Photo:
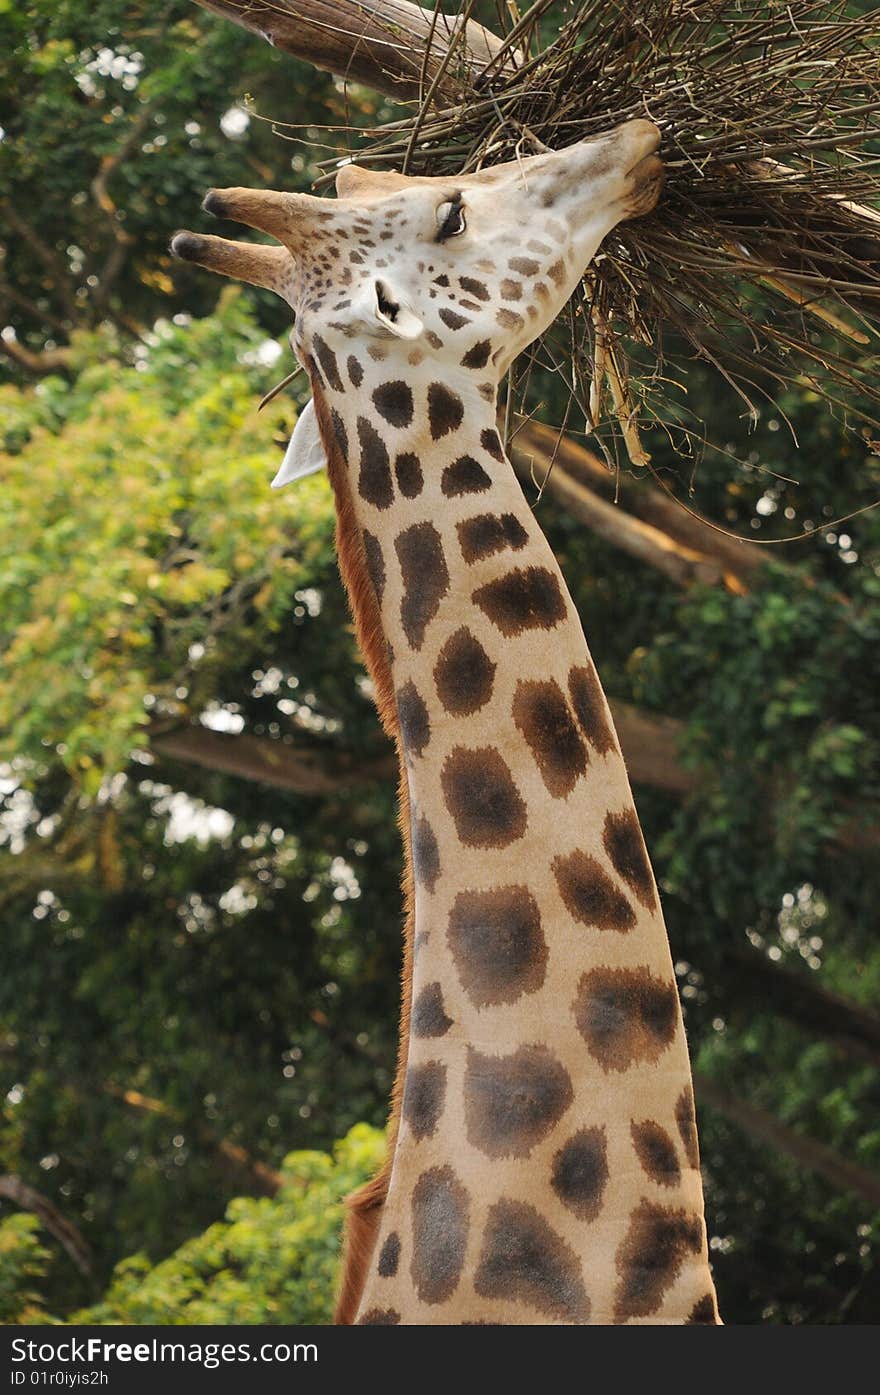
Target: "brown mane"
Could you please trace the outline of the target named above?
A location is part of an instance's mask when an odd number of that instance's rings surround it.
[[[375,686],[377,707],[384,730],[395,743],[399,764],[399,822],[404,852],[402,887],[405,911],[399,1047],[396,1073],[391,1099],[386,1158],[379,1173],[345,1200],[347,1208],[342,1275],[335,1315],[337,1325],[353,1323],[373,1251],[387,1189],[399,1122],[407,1054],[412,988],[412,959],[414,912],[414,887],[410,835],[409,793],[402,757],[402,743],[391,671],[378,601],[370,576],[361,533],[356,521],[347,468],[333,429],[320,378],[312,361],[308,361],[316,418],[327,456],[329,477],[336,501],[336,539],[339,567],[352,608],[358,641]]]

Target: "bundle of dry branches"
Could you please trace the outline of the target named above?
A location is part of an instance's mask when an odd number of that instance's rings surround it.
[[[425,69],[422,100],[411,117],[380,128],[356,160],[431,175],[473,170],[548,146],[558,149],[631,118],[646,115],[662,129],[668,185],[652,216],[615,230],[564,317],[530,356],[564,374],[572,397],[568,415],[578,407],[590,433],[604,420],[614,427],[605,444],[622,440],[632,463],[646,464],[645,426],[663,426],[679,449],[698,450],[706,435],[687,407],[687,375],[695,359],[721,376],[737,392],[748,420],[795,383],[805,385],[859,429],[874,449],[880,393],[876,348],[880,315],[880,12],[838,0],[573,0],[555,37],[542,49],[542,21],[558,18],[559,0],[538,0],[521,16],[514,5],[497,5],[506,37],[482,67],[464,49],[465,22],[455,29],[440,68]],[[530,371],[521,367],[510,405],[526,410]],[[451,104],[437,100],[443,90],[464,94]],[[461,21],[469,19],[474,0],[461,6]]]

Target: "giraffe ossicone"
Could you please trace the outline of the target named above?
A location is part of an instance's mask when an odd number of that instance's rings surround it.
[[[281,294],[295,313],[291,342],[314,389],[273,484],[278,486],[327,464],[336,506],[339,559],[382,720],[399,747],[407,909],[400,1049],[386,1168],[351,1200],[339,1321],[367,1323],[717,1323],[707,1248],[689,1062],[665,925],[611,717],[565,580],[516,480],[496,428],[497,386],[513,359],[553,321],[612,227],[652,209],[663,183],[657,129],[635,120],[591,141],[450,179],[413,178],[346,165],[337,173],[337,200],[243,188],[211,192],[204,207],[274,237],[276,246],[179,233],[171,245],[178,256]]]

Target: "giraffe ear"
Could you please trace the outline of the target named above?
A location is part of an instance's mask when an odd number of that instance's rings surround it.
[[[381,332],[409,340],[417,339],[423,332],[423,324],[420,318],[414,313],[407,300],[385,276],[368,279],[361,294],[354,301],[353,310],[370,332],[376,333],[377,327]]]
[[[327,465],[326,453],[319,432],[313,401],[311,399],[300,413],[280,468],[271,483],[272,489],[278,489],[291,482],[316,472]]]

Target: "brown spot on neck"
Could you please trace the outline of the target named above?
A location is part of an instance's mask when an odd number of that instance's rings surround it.
[[[549,1225],[533,1205],[504,1197],[490,1208],[474,1283],[475,1291],[482,1297],[525,1303],[546,1316],[568,1323],[585,1323],[589,1318],[591,1305],[584,1287],[580,1264],[574,1251]]]

